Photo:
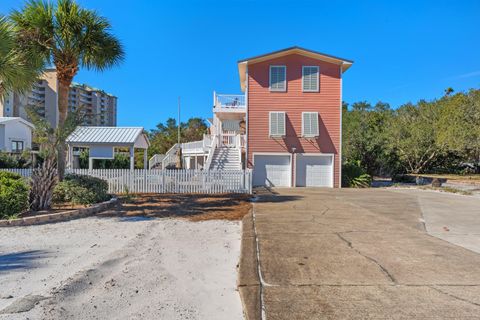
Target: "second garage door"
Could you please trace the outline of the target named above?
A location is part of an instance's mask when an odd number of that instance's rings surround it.
[[[296,186],[303,187],[333,187],[333,155],[313,155],[297,154],[296,161]]]
[[[289,187],[291,184],[291,159],[290,155],[263,155],[254,154],[253,158],[254,162],[253,179],[253,185],[256,186],[285,187]]]

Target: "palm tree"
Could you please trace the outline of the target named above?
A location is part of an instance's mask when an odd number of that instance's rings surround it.
[[[57,5],[41,0],[31,0],[19,11],[14,11],[10,17],[14,24],[19,37],[21,46],[28,52],[32,52],[41,57],[45,64],[52,63],[56,66],[58,85],[58,108],[59,113],[58,128],[63,129],[67,117],[69,88],[80,67],[102,71],[118,64],[123,61],[124,53],[121,43],[110,31],[111,25],[107,19],[99,15],[94,11],[82,8],[73,0],[58,0]],[[58,143],[57,153],[58,177],[62,181],[65,169],[65,142]]]
[[[0,99],[5,94],[12,91],[15,92],[24,92],[30,89],[34,82],[38,77],[42,67],[41,63],[33,57],[24,52],[19,50],[12,25],[7,20],[4,16],[0,16]]]

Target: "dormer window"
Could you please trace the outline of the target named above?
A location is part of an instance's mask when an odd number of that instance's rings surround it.
[[[285,92],[286,90],[286,66],[284,66],[272,65],[271,67],[270,65],[269,85],[270,91],[274,91]]]

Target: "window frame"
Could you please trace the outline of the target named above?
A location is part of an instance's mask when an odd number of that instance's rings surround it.
[[[275,138],[276,137],[282,137],[286,136],[286,112],[284,111],[270,111],[269,114],[269,137]],[[283,126],[284,130],[283,134],[272,134],[272,114],[274,114],[275,113],[282,113],[283,115]]]
[[[302,137],[309,138],[314,138],[319,137],[319,113],[315,111],[304,111],[306,112],[302,112]],[[316,134],[312,134],[306,135],[305,132],[305,120],[304,115],[306,114],[315,114],[317,123],[317,130]]]
[[[302,92],[319,92],[320,88],[319,87],[320,71],[320,67],[317,65],[318,66],[312,65],[305,65],[303,66],[302,67]],[[305,72],[305,68],[316,68],[317,70],[317,77],[316,86],[316,90],[306,90],[304,86]]]
[[[286,92],[287,90],[287,66],[285,65],[270,65],[269,68],[269,91],[272,92]],[[284,88],[282,89],[272,88],[272,68],[283,68],[284,70]]]
[[[25,149],[25,145],[24,141],[20,140],[11,140],[11,151],[14,153],[20,153],[24,151]],[[21,143],[22,148],[20,149],[18,149],[18,147]],[[15,144],[15,150],[13,147]]]

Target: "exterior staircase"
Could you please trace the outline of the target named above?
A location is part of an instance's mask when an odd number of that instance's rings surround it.
[[[215,149],[210,167],[209,169],[214,170],[242,170],[240,154],[238,148],[226,147],[219,147]]]

